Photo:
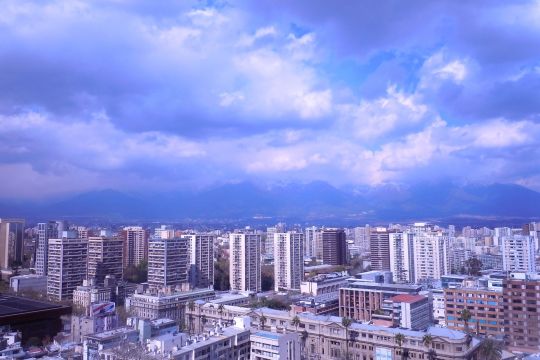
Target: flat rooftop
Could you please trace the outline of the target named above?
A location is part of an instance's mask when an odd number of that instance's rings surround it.
[[[44,312],[52,310],[64,309],[65,310],[70,309],[69,306],[54,304],[46,302],[23,297],[15,296],[4,294],[0,294],[0,324],[11,317],[19,315],[24,315],[32,313]]]
[[[252,336],[257,336],[266,338],[274,340],[279,340],[281,334],[269,332],[267,331],[258,331],[254,333],[253,332]]]

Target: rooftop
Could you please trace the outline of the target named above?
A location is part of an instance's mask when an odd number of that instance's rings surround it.
[[[427,298],[421,295],[420,295],[401,294],[396,296],[392,297],[392,301],[394,302],[407,303],[414,303],[419,301],[423,301]]]
[[[274,340],[279,340],[280,336],[280,334],[266,331],[258,331],[251,335],[253,336],[257,336],[267,338]]]
[[[8,320],[9,317],[24,314],[61,309],[67,310],[71,307],[63,305],[59,305],[41,301],[23,297],[7,295],[8,294],[0,294],[0,325],[3,320]]]

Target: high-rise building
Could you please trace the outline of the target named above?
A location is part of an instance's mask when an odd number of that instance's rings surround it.
[[[22,266],[23,258],[24,223],[24,219],[4,219],[0,219],[0,269],[6,269],[10,268],[14,265]]]
[[[276,225],[272,227],[268,227],[266,233],[266,237],[263,248],[261,250],[263,254],[268,255],[273,255],[274,253],[273,247],[274,245],[274,234],[277,233],[281,233],[286,231],[286,224],[281,222]]]
[[[330,229],[329,228],[321,230],[322,253],[323,263],[330,265],[346,265],[348,260],[347,251],[346,235],[343,229]]]
[[[289,290],[299,290],[303,277],[304,234],[295,232],[289,232],[285,233],[274,233],[274,286],[276,291]]]
[[[370,251],[370,233],[371,229],[369,225],[364,226],[366,227],[358,227],[354,228],[354,242],[359,248],[361,253],[366,253]]]
[[[172,226],[168,225],[161,225],[160,228],[156,228],[154,231],[154,237],[158,238],[167,239],[174,238],[175,236],[175,231]]]
[[[213,288],[214,284],[214,249],[215,235],[209,234],[184,235],[183,237],[188,239],[189,258],[188,263],[188,276],[191,286],[195,288]]]
[[[124,252],[123,256],[124,264],[124,268],[132,265],[135,266],[139,265],[142,261],[148,259],[148,233],[142,227],[138,226],[133,226],[129,227],[125,227],[122,232],[122,236],[124,243]]]
[[[436,280],[449,273],[450,266],[449,255],[449,243],[448,236],[437,233],[418,233],[414,235],[414,245],[413,249],[414,255],[414,270],[415,284],[423,280]]]
[[[83,226],[78,226],[76,229],[78,236],[78,238],[84,239],[88,239],[90,234],[88,228]]]
[[[535,238],[531,236],[517,235],[511,236],[503,236],[501,242],[501,252],[503,256],[503,269],[509,271],[536,272],[536,264],[535,260],[536,250]]]
[[[108,275],[112,275],[118,280],[122,280],[123,270],[123,241],[121,238],[111,237],[88,237],[88,279],[94,279],[96,285],[100,286],[103,285],[105,277]]]
[[[522,352],[537,353],[540,351],[540,303],[538,299],[540,298],[540,277],[535,274],[513,274],[513,278],[508,278],[503,281],[503,302],[504,324],[505,342],[509,349]]]
[[[155,288],[160,288],[166,286],[178,286],[187,283],[188,249],[188,239],[183,238],[163,239],[158,239],[154,238],[149,240],[148,257],[148,281],[149,285]]]
[[[314,226],[305,228],[304,233],[304,255],[308,257],[314,257],[322,259],[322,249],[320,249],[320,255],[321,256],[317,257],[317,241],[320,236],[320,231],[318,227]]]
[[[413,234],[406,232],[389,233],[390,270],[392,273],[394,282],[399,283],[412,283],[415,281],[414,270],[414,257]]]
[[[73,292],[78,286],[82,285],[87,275],[87,262],[88,240],[76,238],[78,234],[64,231],[61,238],[53,239],[49,239],[48,250],[47,289],[47,293],[50,298],[60,301],[72,298]]]
[[[390,246],[389,233],[386,228],[376,227],[378,228],[371,229],[370,236],[370,249],[371,269],[379,271],[390,271]]]
[[[38,237],[37,239],[35,255],[35,268],[36,274],[42,276],[47,275],[48,259],[48,240],[52,238],[58,238],[63,231],[67,229],[67,224],[63,221],[50,221],[46,223],[38,223],[37,228]]]
[[[260,251],[261,235],[248,233],[231,233],[229,241],[230,250],[230,282],[231,290],[261,292],[261,270]]]

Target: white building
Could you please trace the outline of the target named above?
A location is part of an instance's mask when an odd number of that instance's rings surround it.
[[[88,240],[69,237],[75,235],[68,232],[63,232],[63,238],[57,239],[49,239],[48,250],[48,268],[47,295],[51,298],[60,301],[72,298],[73,292],[77,287],[83,284],[83,280],[87,277],[87,262]]]
[[[449,273],[449,241],[447,236],[435,233],[424,233],[420,232],[414,235],[414,244],[413,248],[414,254],[414,282],[417,283],[423,280],[427,280],[440,279],[442,275],[445,275]]]
[[[511,236],[503,236],[501,240],[501,252],[503,256],[503,270],[522,272],[536,272],[535,256],[536,252],[535,238],[531,236],[515,235]]]
[[[400,233],[389,233],[390,250],[389,248],[390,256],[390,270],[392,273],[394,282],[399,283],[413,283],[415,280],[414,248],[413,243],[413,234],[406,232]]]
[[[257,234],[243,233],[231,233],[229,242],[230,250],[230,282],[231,290],[257,292],[261,292],[261,262],[260,251],[261,235]]]
[[[288,290],[299,290],[303,277],[304,233],[289,232],[285,233],[274,233],[274,283],[275,291]]]
[[[250,338],[251,342],[251,359],[264,360],[268,359],[291,360],[300,359],[301,350],[301,346],[298,334],[294,333],[281,334],[273,332],[263,331],[258,331],[251,334]]]
[[[166,239],[157,238],[149,240],[148,259],[148,282],[150,286],[157,288],[168,286],[177,286],[187,282],[188,245],[188,239],[180,238]]]
[[[46,223],[38,223],[37,228],[38,237],[36,242],[35,269],[37,275],[47,275],[48,259],[48,240],[51,238],[58,238],[60,233],[62,233],[67,226],[66,222],[58,221],[50,221]]]
[[[154,231],[154,236],[155,238],[166,239],[170,239],[175,237],[175,230],[169,225],[161,225],[160,228],[156,228]]]
[[[188,270],[188,275],[189,281],[192,287],[209,288],[213,288],[214,284],[214,249],[215,235],[209,234],[197,234],[193,235],[185,235],[182,237],[188,239],[188,249],[189,253]]]
[[[310,257],[317,257],[316,253],[316,249],[317,239],[320,238],[320,229],[315,226],[305,228],[304,233],[304,252],[305,256]],[[320,257],[322,258],[322,248]]]
[[[123,276],[123,241],[121,238],[109,237],[88,237],[88,271],[87,279],[93,279],[97,285],[103,285],[104,280],[107,275],[114,276],[116,280],[121,280]]]
[[[371,226],[367,225],[364,227],[358,227],[354,228],[354,242],[359,248],[361,253],[365,253],[369,252],[370,248],[370,227]]]

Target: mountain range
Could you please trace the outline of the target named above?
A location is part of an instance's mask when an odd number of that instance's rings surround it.
[[[43,220],[57,218],[75,219],[140,220],[185,221],[248,221],[265,220],[270,223],[281,220],[302,222],[343,223],[356,223],[423,220],[438,221],[442,219],[485,220],[531,219],[540,217],[540,193],[521,186],[512,184],[462,185],[450,183],[426,183],[409,186],[387,185],[375,187],[356,187],[336,188],[324,182],[298,183],[268,187],[246,182],[218,186],[195,192],[130,193],[113,190],[106,190],[87,192],[60,199],[51,199],[39,202],[24,202],[0,201],[0,216],[5,217],[21,217]]]

